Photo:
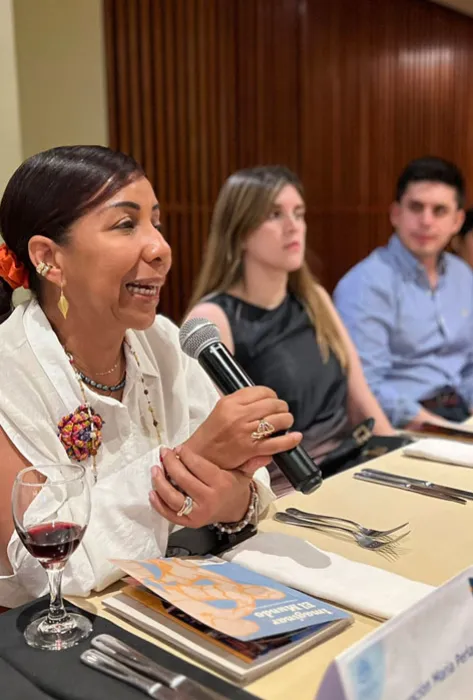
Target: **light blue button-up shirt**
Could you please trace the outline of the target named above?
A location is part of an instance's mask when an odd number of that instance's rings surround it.
[[[439,265],[439,277],[437,289],[431,288],[424,268],[394,234],[386,247],[379,248],[349,271],[339,283],[334,292],[335,304],[358,350],[367,381],[393,425],[402,427],[415,417],[421,408],[419,401],[432,397],[446,386],[453,387],[473,408],[473,273],[465,263],[454,255],[443,253]]]

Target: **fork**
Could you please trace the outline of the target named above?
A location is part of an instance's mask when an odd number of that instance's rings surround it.
[[[331,521],[349,524],[356,528],[358,532],[369,537],[386,537],[408,526],[409,522],[403,524],[388,530],[379,530],[365,527],[355,521],[345,518],[320,514],[306,512],[295,508],[287,508],[285,512],[290,515],[312,521],[318,522]]]
[[[287,524],[322,531],[327,529],[349,533],[354,538],[358,545],[365,549],[374,550],[391,547],[396,542],[402,539],[408,532],[398,537],[387,540],[377,539],[371,536],[366,535],[347,527],[332,525],[320,522],[306,520],[292,516],[284,512],[277,512],[274,517],[278,521]]]

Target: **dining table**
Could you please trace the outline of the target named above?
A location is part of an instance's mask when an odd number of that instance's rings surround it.
[[[273,502],[267,514],[258,526],[260,531],[287,534],[305,539],[324,551],[338,554],[348,559],[381,568],[411,579],[435,586],[440,586],[473,563],[473,501],[462,504],[355,479],[354,474],[362,468],[355,467],[327,478],[320,488],[310,495],[293,492]],[[354,623],[344,631],[248,685],[246,690],[265,700],[286,700],[291,697],[300,700],[313,700],[328,666],[336,656],[378,628],[382,622],[354,611]],[[387,529],[405,522],[409,523],[409,534],[396,544],[395,556],[384,556],[382,551],[364,549],[344,533],[333,531],[319,531],[287,525],[274,520],[275,511],[284,511],[289,506],[312,512],[351,519],[371,528]],[[428,480],[460,489],[473,490],[473,468],[464,467],[405,456],[400,449],[370,461],[368,467],[391,473]],[[184,655],[107,610],[103,605],[103,599],[119,592],[125,584],[118,582],[106,590],[86,598],[70,599],[78,606],[112,621],[117,625],[179,656]]]

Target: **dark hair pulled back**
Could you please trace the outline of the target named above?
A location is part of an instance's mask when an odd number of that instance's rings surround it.
[[[81,217],[108,199],[126,185],[144,175],[143,169],[131,156],[100,146],[62,146],[43,151],[25,160],[14,173],[7,185],[0,204],[0,232],[7,246],[28,271],[30,288],[34,294],[39,295],[41,282],[30,259],[28,248],[30,239],[36,235],[44,235],[60,245],[66,243],[70,227]],[[0,319],[4,320],[11,310],[13,289],[0,277]]]

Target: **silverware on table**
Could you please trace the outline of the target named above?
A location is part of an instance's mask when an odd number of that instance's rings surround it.
[[[346,518],[308,512],[303,511],[296,508],[288,507],[285,512],[296,517],[301,517],[316,522],[320,521],[337,522],[352,525],[360,533],[369,537],[387,537],[403,529],[409,525],[409,521],[403,524],[387,530],[374,529],[365,527],[355,521]]]
[[[178,691],[182,700],[225,700],[224,696],[212,690],[205,687],[184,675],[173,672],[154,661],[111,635],[101,634],[91,639],[92,646],[96,649],[137,672],[141,673],[173,690]],[[174,694],[174,700],[178,700]]]
[[[374,550],[391,547],[395,543],[407,535],[409,531],[396,538],[386,539],[378,539],[363,534],[348,527],[333,525],[319,521],[317,522],[283,512],[277,512],[274,517],[277,521],[287,524],[322,531],[331,530],[343,532],[347,533],[353,537],[359,546],[367,549]]]
[[[156,700],[184,700],[184,696],[162,684],[142,675],[95,649],[90,649],[83,652],[80,657],[81,661],[85,664],[101,672],[124,682],[140,690]]]
[[[468,502],[465,499],[443,491],[438,490],[408,482],[374,475],[363,471],[354,473],[354,478],[360,480],[371,483],[396,488],[431,497],[464,505]]]
[[[469,500],[473,500],[473,492],[449,486],[426,480],[418,479],[411,477],[389,473],[374,469],[368,468],[362,468],[361,473],[371,474],[376,477],[380,477],[392,480],[410,483],[416,485],[421,486],[438,491]]]

